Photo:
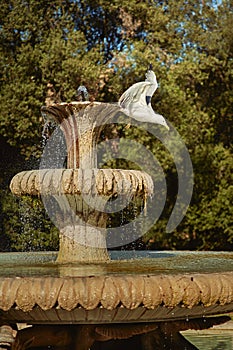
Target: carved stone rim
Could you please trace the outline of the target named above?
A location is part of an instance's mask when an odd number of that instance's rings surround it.
[[[15,175],[11,181],[10,186],[11,191],[16,195],[26,195],[69,194],[87,194],[109,196],[129,194],[133,196],[139,196],[146,197],[153,194],[153,182],[151,176],[142,171],[136,170],[108,169],[43,169],[39,170],[24,171]]]
[[[20,310],[27,312],[33,309],[36,305],[45,311],[55,307],[70,311],[78,307],[84,308],[86,310],[93,310],[100,307],[108,310],[112,310],[121,307],[131,310],[141,307],[152,310],[160,306],[171,308],[178,307],[183,307],[191,309],[198,306],[208,307],[216,305],[220,307],[233,303],[233,272],[219,274],[217,273],[210,274],[156,275],[141,275],[135,276],[131,275],[123,276],[116,275],[112,276],[63,277],[6,277],[0,278],[0,309],[6,311],[15,306]]]

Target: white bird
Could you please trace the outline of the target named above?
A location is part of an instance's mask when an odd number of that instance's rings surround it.
[[[154,123],[162,125],[169,130],[169,126],[168,126],[166,121],[162,115],[156,114],[152,108],[151,103],[151,99],[158,86],[156,76],[152,69],[151,64],[150,67],[146,74],[146,80],[142,82],[135,83],[122,94],[118,102],[121,108],[125,114],[134,119],[138,121],[145,122]]]

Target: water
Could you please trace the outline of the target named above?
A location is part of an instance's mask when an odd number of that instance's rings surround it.
[[[233,348],[233,329],[232,331],[228,331],[224,332],[222,330],[219,334],[216,330],[216,334],[211,334],[201,333],[195,332],[197,333],[188,334],[188,332],[183,334],[185,337],[187,339],[200,350],[232,350]]]
[[[167,274],[192,273],[197,272],[201,273],[222,272],[233,271],[233,253],[221,252],[207,252],[163,251],[110,251],[111,262],[104,263],[75,263],[62,265],[64,272],[67,268],[65,275],[76,276],[119,274]],[[57,252],[16,252],[14,253],[0,253],[0,276],[41,276],[45,275],[56,276],[60,275],[59,269],[60,265],[55,262]]]

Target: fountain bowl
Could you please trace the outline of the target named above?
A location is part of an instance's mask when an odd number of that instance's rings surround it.
[[[1,322],[13,323],[17,322],[36,323],[75,323],[73,324],[152,322],[190,319],[228,313],[233,311],[233,254],[225,252],[193,252],[153,251],[131,252],[111,251],[110,255],[112,260],[104,263],[60,263],[56,261],[57,252],[0,253],[0,263],[2,268],[0,274],[0,316]]]

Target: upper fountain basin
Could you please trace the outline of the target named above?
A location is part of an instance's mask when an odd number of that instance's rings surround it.
[[[128,194],[133,196],[137,196],[145,198],[153,193],[153,181],[149,175],[142,171],[115,169],[43,169],[39,170],[24,171],[15,175],[12,180],[10,186],[12,193],[19,195],[31,195],[64,194],[88,194],[106,196],[111,196]]]

